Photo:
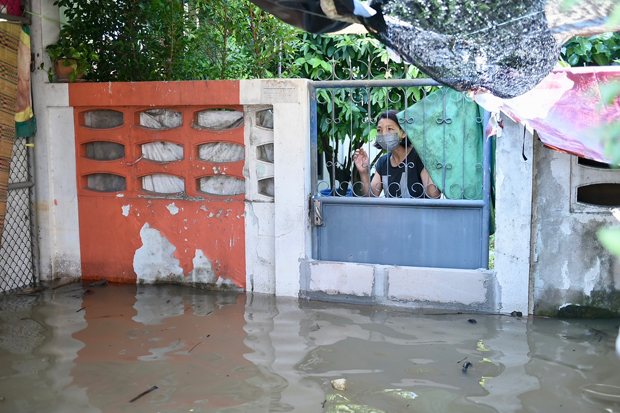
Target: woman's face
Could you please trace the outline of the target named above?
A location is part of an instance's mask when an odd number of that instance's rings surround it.
[[[387,118],[382,118],[378,121],[377,126],[377,133],[380,134],[384,134],[399,133],[401,130],[400,126],[395,122],[391,119]]]

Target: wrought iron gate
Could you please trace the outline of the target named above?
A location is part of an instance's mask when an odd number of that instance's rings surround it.
[[[11,163],[8,189],[7,206],[4,228],[0,248],[0,291],[5,293],[30,286],[35,285],[37,267],[36,258],[37,245],[36,240],[36,220],[33,213],[33,194],[34,190],[32,160],[33,156],[32,145],[27,143],[27,138],[16,138],[14,145]]]
[[[415,121],[406,114],[410,105],[428,99],[439,84],[428,79],[394,80],[334,80],[313,82],[311,88],[311,152],[314,156],[312,178],[313,190],[311,208],[313,224],[313,258],[319,260],[406,266],[467,269],[488,268],[491,197],[491,141],[478,135],[482,160],[469,167],[479,171],[480,188],[471,196],[471,187],[463,178],[463,185],[450,185],[445,179],[455,166],[444,156],[448,149],[444,126],[452,123],[452,115],[446,111],[451,98],[457,107],[472,99],[464,94],[445,88],[437,96],[443,96],[443,114],[435,119],[423,118],[422,122],[435,123],[444,127],[443,160],[427,163],[426,138],[424,134],[424,150],[417,149],[427,169],[434,169],[443,188],[441,199],[429,199],[424,189],[424,196],[417,198],[399,198],[388,195],[367,197],[368,187],[355,181],[355,169],[350,161],[356,145],[349,145],[342,159],[326,159],[325,163],[330,176],[326,180],[316,155],[326,152],[326,135],[333,142],[351,142],[355,134],[364,134],[363,145],[370,153],[373,131],[377,120],[376,99],[386,99],[382,108],[404,111],[405,117],[400,126],[404,128]],[[365,132],[353,126],[352,116],[362,116]],[[350,132],[346,131],[337,136],[336,128],[343,123],[351,122]],[[465,145],[465,116],[463,116],[463,148]],[[483,116],[475,118],[482,130]],[[337,167],[345,178],[337,180]],[[466,160],[462,161],[464,177]],[[330,148],[332,157],[336,151]]]

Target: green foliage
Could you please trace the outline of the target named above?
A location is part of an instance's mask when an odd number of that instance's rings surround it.
[[[184,66],[180,72],[179,79],[224,79],[269,78],[278,76],[278,65],[282,55],[291,53],[291,43],[289,39],[295,37],[297,30],[275,18],[246,0],[212,0],[197,2],[192,16],[196,24],[192,26],[191,37],[191,46],[184,55]]]
[[[100,58],[86,78],[97,81],[142,81],[271,77],[277,74],[277,65],[280,51],[287,53],[288,42],[284,41],[292,36],[295,30],[252,4],[247,0],[147,0],[102,0],[96,1],[58,0],[54,3],[62,7],[69,23],[62,30],[75,44],[84,45],[97,52]]]
[[[614,33],[610,32],[590,37],[574,37],[564,44],[561,51],[561,58],[572,66],[603,66],[615,64],[620,64],[620,33]]]

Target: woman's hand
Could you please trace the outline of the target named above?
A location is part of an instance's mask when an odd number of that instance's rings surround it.
[[[355,152],[353,156],[353,160],[357,169],[360,173],[360,175],[369,175],[369,156],[363,148],[358,148]]]

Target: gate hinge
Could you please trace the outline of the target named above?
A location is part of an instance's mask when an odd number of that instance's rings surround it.
[[[312,202],[312,221],[314,226],[323,226],[322,209],[321,201],[318,199],[313,199]]]

